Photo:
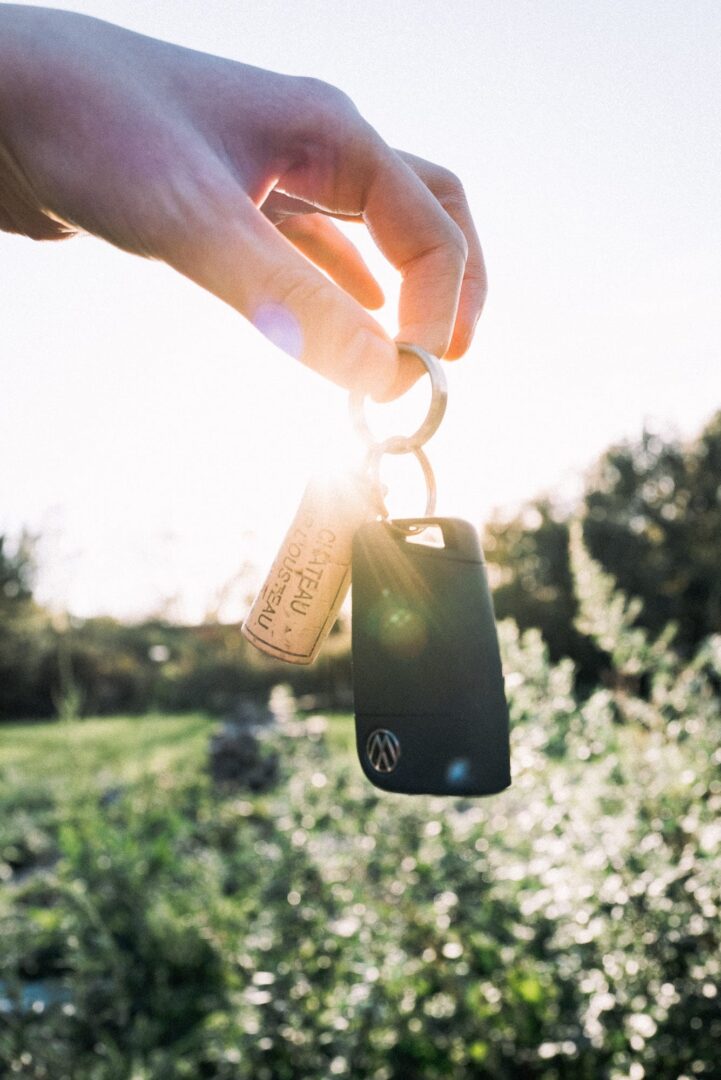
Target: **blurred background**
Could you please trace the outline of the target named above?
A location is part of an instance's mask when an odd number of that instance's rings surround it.
[[[86,237],[51,246],[0,234],[0,463],[0,1065],[28,1077],[268,1077],[680,1077],[717,1076],[721,762],[721,205],[721,12],[716,4],[431,3],[262,3],[77,0],[73,8],[176,43],[341,86],[390,144],[449,167],[462,178],[487,256],[490,299],[469,356],[449,366],[448,416],[428,448],[440,483],[439,512],[466,517],[481,530],[498,619],[513,726],[514,787],[484,804],[376,796],[354,761],[347,610],[314,666],[299,670],[265,660],[242,639],[238,626],[291,519],[307,479],[333,454],[354,455],[344,394],[278,352],[235,313],[172,272]],[[398,284],[366,236],[348,226],[388,296],[380,321],[393,333]],[[415,514],[420,494],[399,474],[391,509]],[[422,386],[392,416],[403,427],[424,408]]]

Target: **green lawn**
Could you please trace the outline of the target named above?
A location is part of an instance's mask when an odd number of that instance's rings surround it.
[[[45,788],[52,787],[57,798],[64,793],[76,795],[88,789],[104,788],[113,784],[132,782],[146,775],[202,767],[208,737],[216,721],[204,715],[168,716],[150,714],[142,717],[121,717],[85,720],[69,723],[48,722],[4,725],[0,727],[0,770],[4,783],[14,786],[38,784]]]
[[[91,791],[134,782],[145,776],[200,771],[205,768],[208,738],[219,721],[204,714],[175,716],[148,714],[141,717],[119,717],[83,720],[70,723],[49,722],[0,725],[0,784],[4,790],[41,788],[60,800],[65,795],[73,798]],[[333,714],[326,717],[328,742],[335,752],[347,754],[352,752],[354,741],[353,727],[348,714]]]

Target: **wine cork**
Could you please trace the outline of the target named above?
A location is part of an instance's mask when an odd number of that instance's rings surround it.
[[[349,588],[353,535],[358,527],[375,516],[368,479],[353,475],[342,479],[312,480],[305,490],[296,514],[267,576],[242,626],[242,632],[251,643],[267,654],[294,664],[310,664],[316,657],[337,616]]]

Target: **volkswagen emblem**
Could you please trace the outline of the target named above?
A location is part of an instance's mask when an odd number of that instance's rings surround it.
[[[381,773],[389,773],[395,770],[401,751],[400,741],[394,733],[386,729],[376,729],[369,735],[366,745],[366,752],[371,765],[377,771]]]

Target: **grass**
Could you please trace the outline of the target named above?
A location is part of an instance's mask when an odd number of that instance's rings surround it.
[[[216,721],[204,715],[168,716],[149,714],[142,717],[121,717],[83,720],[64,723],[55,722],[3,725],[0,729],[0,774],[3,788],[14,787],[41,788],[52,793],[54,799],[75,798],[91,791],[134,782],[145,776],[203,768],[207,739]]]
[[[326,736],[329,749],[334,756],[352,758],[355,754],[355,729],[352,715],[347,713],[325,713],[324,717],[328,725]]]
[[[208,739],[218,720],[198,713],[178,716],[151,714],[139,717],[117,717],[66,722],[21,723],[0,725],[0,785],[5,792],[10,788],[42,789],[51,793],[54,799],[73,798],[121,784],[130,784],[148,776],[204,770],[206,761]],[[354,730],[348,714],[335,713],[327,716],[329,745],[339,754],[353,754]]]

